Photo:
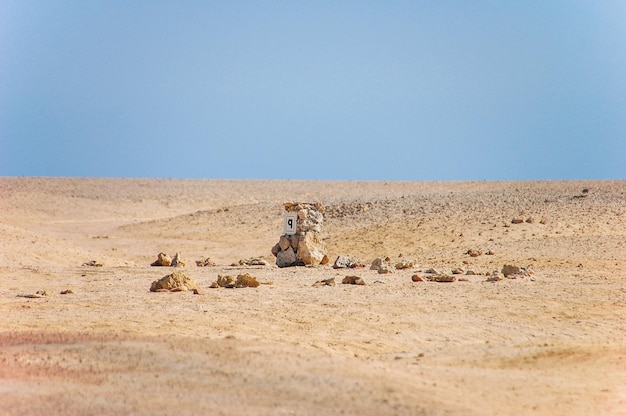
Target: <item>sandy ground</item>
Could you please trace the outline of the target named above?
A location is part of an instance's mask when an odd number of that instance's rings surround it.
[[[37,178],[0,178],[0,415],[425,415],[626,415],[626,181],[588,182],[486,182],[430,183],[169,180]],[[338,271],[329,266],[276,269],[270,250],[282,233],[283,201],[321,202],[327,207],[323,233],[331,261],[339,254],[360,258],[368,265],[376,256],[416,260],[415,267],[383,276],[368,268]],[[202,293],[150,293],[150,283],[172,272],[172,268],[149,267],[159,252],[180,253],[188,265],[182,270],[198,282]],[[250,272],[262,283],[257,289],[208,289],[218,274],[236,274]],[[446,274],[459,267],[480,273],[452,283],[413,282],[410,277],[433,267]],[[506,265],[533,266],[533,276],[487,283],[487,274]],[[262,257],[273,265],[249,267],[230,265],[248,257]],[[341,279],[348,274],[361,276],[367,285],[341,285]],[[317,280],[336,277],[337,286],[312,287]],[[209,256],[217,266],[196,268],[195,261]],[[471,257],[465,253],[471,248],[495,254]],[[39,298],[21,297],[45,290],[49,295]],[[103,267],[81,266],[93,259]],[[511,224],[513,217],[535,221]]]

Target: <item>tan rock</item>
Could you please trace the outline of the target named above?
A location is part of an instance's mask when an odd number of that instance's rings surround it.
[[[197,289],[197,284],[195,280],[182,272],[178,271],[173,273],[165,276],[159,280],[153,282],[151,286],[150,291],[156,291],[162,289],[170,290],[179,288],[185,290],[190,290]]]
[[[411,276],[411,280],[414,282],[424,282],[425,280],[424,278],[417,274],[415,274]]]
[[[236,280],[232,276],[226,275],[227,276],[220,275],[219,274],[216,282],[219,287],[230,288],[234,288],[236,284]]]
[[[318,238],[317,233],[306,233],[305,235],[300,237],[298,244],[296,257],[302,261],[306,265],[316,266],[320,264],[326,255],[326,249],[324,243]]]
[[[365,285],[365,283],[363,279],[361,277],[357,276],[347,276],[342,280],[342,284],[362,285]]]
[[[252,276],[246,273],[247,274],[242,274],[238,275],[236,280],[235,283],[235,287],[238,288],[243,288],[250,287],[255,288],[259,286],[260,284],[255,277]]]
[[[151,262],[151,266],[162,266],[167,267],[171,266],[172,259],[165,253],[160,252],[162,253],[159,253],[157,258],[152,264]]]

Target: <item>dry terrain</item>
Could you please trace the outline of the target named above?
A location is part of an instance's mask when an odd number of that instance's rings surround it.
[[[626,415],[626,181],[552,182],[334,182],[41,178],[0,178],[0,415]],[[323,233],[331,265],[277,269],[270,251],[281,235],[285,201],[321,202],[326,207]],[[180,253],[187,265],[181,270],[197,281],[201,292],[150,293],[150,283],[172,272],[172,267],[149,267],[159,252]],[[382,275],[367,267],[348,270],[330,267],[338,255],[357,257],[369,266],[375,257],[389,257],[391,263],[414,259],[414,267]],[[261,281],[259,288],[208,288],[219,274],[235,275],[246,272]],[[474,272],[451,283],[413,282],[412,275],[427,277],[429,267],[449,275],[455,267]],[[486,280],[505,265],[532,266],[533,274],[492,282]],[[241,266],[237,261],[255,256],[269,261],[269,266]],[[366,285],[340,284],[345,275],[361,276]],[[316,281],[336,277],[336,286],[313,287]],[[195,261],[209,256],[217,265],[197,268]],[[473,257],[467,254],[470,248],[483,254]]]

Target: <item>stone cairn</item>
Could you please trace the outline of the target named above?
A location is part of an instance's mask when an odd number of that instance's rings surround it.
[[[323,221],[323,206],[319,203],[310,203],[288,202],[283,205],[287,212],[297,212],[295,235],[282,234],[279,241],[272,249],[272,253],[276,258],[276,264],[278,267],[303,266],[314,266],[328,264],[328,258],[326,254],[326,249],[320,237]]]

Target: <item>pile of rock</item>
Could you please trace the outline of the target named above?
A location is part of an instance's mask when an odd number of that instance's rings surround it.
[[[288,202],[283,205],[287,213],[293,213],[297,214],[294,234],[282,234],[279,241],[272,249],[271,252],[276,258],[276,264],[278,267],[303,266],[315,266],[328,263],[328,259],[326,249],[320,237],[323,223],[323,206],[319,203],[294,203]]]

